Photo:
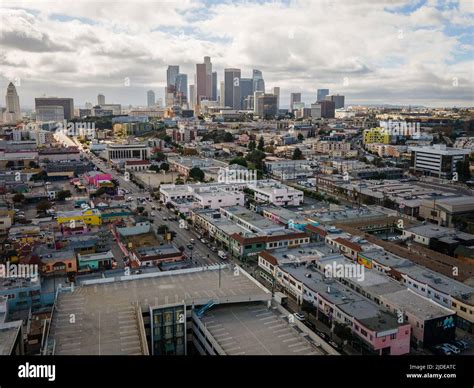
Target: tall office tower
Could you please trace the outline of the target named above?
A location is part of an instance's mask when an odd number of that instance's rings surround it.
[[[241,78],[240,82],[241,90],[241,105],[242,109],[248,109],[248,107],[246,107],[245,102],[248,98],[249,96],[253,96],[253,79],[251,78]],[[249,109],[253,109],[253,105],[252,107]]]
[[[319,102],[321,106],[321,117],[324,118],[334,118],[335,116],[335,102],[333,101],[328,100],[324,100]]]
[[[150,89],[147,93],[147,105],[148,107],[152,107],[155,106],[155,93],[151,90]]]
[[[195,85],[193,84],[189,86],[189,98],[190,108],[193,109],[196,103],[196,94]]]
[[[179,65],[169,65],[167,69],[167,87],[176,85],[176,78],[179,73]]]
[[[258,108],[257,104],[259,97],[260,97],[264,95],[264,92],[262,91],[254,91],[252,100],[251,98],[249,102],[249,104],[251,100],[253,103],[253,109],[255,114],[258,114],[257,108]]]
[[[335,104],[335,109],[337,109],[344,108],[345,102],[345,97],[342,95],[328,95],[324,98],[329,101],[333,101]]]
[[[177,75],[176,80],[176,92],[181,94],[185,97],[189,96],[188,95],[188,79],[187,74],[185,74],[181,73]]]
[[[105,104],[105,96],[103,94],[99,94],[97,97],[97,103],[98,105],[102,105]]]
[[[236,110],[241,109],[241,97],[240,99],[241,89],[240,85],[241,77],[241,70],[234,68],[225,69],[225,74],[224,78],[225,86],[225,94],[224,98],[225,106],[231,107],[231,108]]]
[[[35,98],[35,110],[37,110],[41,107],[52,107],[50,106],[59,107],[57,106],[63,107],[64,119],[69,120],[74,117],[74,104],[72,98],[66,98],[46,97],[41,98]]]
[[[218,90],[217,84],[218,86],[217,76],[217,72],[212,72],[212,96],[211,96],[213,101],[217,101],[218,97],[217,88]]]
[[[212,98],[212,64],[209,56],[205,56],[204,58],[204,62],[206,69],[206,93],[207,99],[211,100]]]
[[[311,113],[310,114],[313,119],[317,119],[321,118],[321,104],[317,102],[312,104],[310,109]]]
[[[253,91],[260,91],[265,92],[265,83],[262,74],[263,73],[259,70],[255,69],[254,68],[252,77],[253,81]]]
[[[274,94],[277,98],[277,115],[280,108],[280,87],[274,87],[273,90],[273,96]]]
[[[325,98],[328,94],[329,96],[329,89],[317,89],[317,102],[325,100]]]
[[[204,63],[200,64],[196,64],[196,77],[195,81],[196,95],[196,104],[200,106],[200,101],[205,100],[209,100],[210,98],[207,93],[206,86],[207,81],[206,72],[206,65],[207,64]]]
[[[290,112],[294,110],[294,104],[298,102],[301,102],[301,93],[291,93],[290,96]]]
[[[225,106],[225,83],[226,82],[222,81],[220,83],[220,106],[223,107]]]
[[[256,114],[260,117],[266,119],[270,119],[274,118],[277,114],[277,96],[271,94],[267,94],[258,91],[254,93],[262,93],[264,94],[259,95],[255,103],[256,109]]]
[[[20,108],[19,97],[17,93],[16,88],[14,84],[10,82],[7,88],[6,97],[6,109],[5,114],[6,122],[16,122],[21,120],[21,112]]]

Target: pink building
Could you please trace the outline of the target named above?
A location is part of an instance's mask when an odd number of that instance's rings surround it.
[[[112,175],[107,173],[103,173],[95,171],[91,171],[83,175],[87,185],[92,185],[96,187],[98,187],[100,182],[105,181],[111,181],[112,179]]]

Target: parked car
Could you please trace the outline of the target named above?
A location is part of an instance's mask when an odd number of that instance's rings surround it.
[[[470,348],[470,344],[467,341],[463,340],[453,340],[455,341],[451,341],[451,345],[452,344],[461,350],[467,350]]]
[[[203,238],[200,240],[203,244],[207,244],[209,242],[205,239]]]
[[[191,244],[195,244],[195,239],[191,238],[190,241]]]
[[[187,244],[187,248],[191,250],[195,247],[191,244]]]
[[[305,321],[306,318],[305,318],[304,314],[299,313],[295,313],[294,316],[297,320],[302,321],[302,322]]]
[[[447,349],[439,345],[432,348],[431,349],[434,354],[439,355],[451,355],[452,353]]]
[[[217,250],[218,249],[214,246],[211,246],[210,249],[212,252],[216,252]]]
[[[449,343],[446,343],[442,344],[443,347],[449,349],[452,353],[457,354],[461,353],[461,350],[456,346]]]

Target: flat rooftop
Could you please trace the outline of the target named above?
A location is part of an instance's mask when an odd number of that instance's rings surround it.
[[[22,320],[15,321],[6,323],[0,323],[0,355],[2,356],[7,355],[11,355],[15,341],[22,326]]]
[[[325,354],[318,349],[314,343],[304,336],[294,326],[290,325],[286,316],[276,310],[270,309],[263,303],[254,303],[225,306],[216,306],[207,311],[201,320],[211,334],[227,355],[320,355]]]
[[[393,293],[387,294],[382,297],[383,301],[388,301],[403,311],[408,312],[424,320],[429,320],[453,314],[454,312],[428,299],[423,297],[408,289],[404,289]]]
[[[136,314],[135,305],[137,302],[143,312],[149,311],[149,305],[156,306],[183,302],[189,305],[201,305],[213,300],[218,303],[231,303],[269,300],[272,294],[242,270],[236,272],[226,265],[220,271],[215,267],[150,273],[97,280],[83,281],[81,286],[75,287],[74,292],[61,292],[58,297],[52,319],[50,338],[56,340],[55,355],[120,355],[143,354],[139,335],[140,329]],[[75,323],[70,323],[72,313],[75,317]]]

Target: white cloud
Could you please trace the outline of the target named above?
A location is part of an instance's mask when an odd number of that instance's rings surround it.
[[[302,91],[307,103],[313,102],[317,88],[329,87],[333,93],[346,93],[346,102],[372,102],[453,105],[474,105],[472,99],[473,81],[472,60],[460,62],[457,58],[472,52],[473,48],[466,39],[459,41],[462,34],[472,34],[472,1],[461,1],[456,7],[440,8],[436,1],[428,2],[411,13],[399,12],[409,1],[325,1],[295,0],[286,5],[279,2],[224,2],[218,5],[207,5],[200,1],[84,1],[17,1],[4,3],[1,12],[2,22],[0,46],[5,53],[0,58],[1,85],[5,88],[9,79],[20,77],[23,81],[19,92],[26,105],[32,105],[33,98],[42,92],[54,94],[67,93],[80,104],[94,100],[99,90],[107,94],[109,100],[124,103],[145,104],[145,91],[153,87],[160,95],[164,85],[167,64],[179,64],[192,84],[196,64],[209,54],[221,79],[224,67],[240,67],[244,77],[250,76],[252,68],[262,69],[268,87],[280,86],[284,105],[291,91]],[[445,33],[451,24],[464,29],[461,34]],[[132,84],[130,88],[124,88],[123,77],[130,77]],[[459,86],[453,90],[451,77],[459,78]],[[349,80],[349,85],[342,84],[345,77]]]

